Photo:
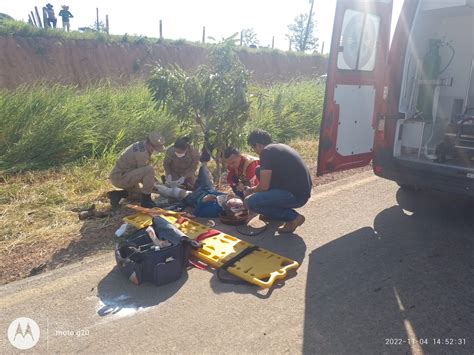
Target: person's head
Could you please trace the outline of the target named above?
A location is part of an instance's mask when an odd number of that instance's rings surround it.
[[[237,169],[239,166],[241,158],[241,155],[238,149],[231,147],[229,147],[224,150],[224,156],[225,162],[226,164],[229,169]]]
[[[272,143],[272,139],[270,134],[267,132],[263,130],[259,129],[254,129],[249,135],[247,139],[248,144],[254,151],[255,152],[260,155],[262,151],[265,147],[266,146]]]
[[[69,8],[70,7],[66,5],[62,5],[62,7],[64,10],[68,10]]]
[[[174,144],[175,155],[179,158],[180,158],[184,157],[190,145],[189,146],[190,138],[188,137],[181,137],[177,139]]]
[[[157,132],[151,132],[153,133],[149,133],[146,139],[146,143],[147,147],[151,152],[156,151],[163,151],[164,149],[164,144],[165,142],[163,137]]]

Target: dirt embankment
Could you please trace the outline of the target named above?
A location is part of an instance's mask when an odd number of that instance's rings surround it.
[[[123,84],[131,80],[146,77],[152,65],[156,63],[166,66],[175,64],[190,72],[207,61],[207,50],[203,47],[184,45],[157,44],[153,45],[116,42],[104,42],[92,40],[71,40],[59,38],[51,38],[8,36],[0,36],[0,88],[14,88],[25,83],[32,83],[43,80],[84,86],[107,78]],[[326,72],[326,59],[318,56],[304,56],[290,55],[267,52],[252,52],[242,51],[238,54],[245,66],[252,72],[252,80],[261,83],[267,83],[279,81],[287,81],[301,77],[313,78]]]

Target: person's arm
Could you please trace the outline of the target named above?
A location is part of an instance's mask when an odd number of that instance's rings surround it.
[[[165,171],[165,176],[171,175],[171,170],[172,156],[172,152],[169,150],[167,150],[163,161],[163,167]]]
[[[139,168],[144,167],[150,165],[150,160],[149,155],[145,152],[139,152],[135,154],[136,165],[138,169]]]
[[[260,161],[256,160],[249,165],[246,172],[246,176],[250,184],[250,187],[255,187],[259,182],[258,178],[256,176],[256,168],[259,164],[259,162]]]
[[[68,14],[70,18],[73,18],[74,17],[71,12],[68,11]]]
[[[272,170],[261,170],[260,173],[260,178],[259,182],[256,186],[247,188],[245,191],[246,195],[249,195],[253,193],[266,191],[269,190],[270,186],[271,178],[272,174]]]
[[[191,155],[192,159],[190,165],[190,166],[184,173],[184,177],[186,178],[190,177],[194,175],[199,165],[199,153],[193,149],[191,149]]]

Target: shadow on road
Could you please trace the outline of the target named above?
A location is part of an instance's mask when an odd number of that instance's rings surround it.
[[[372,227],[365,227],[343,236],[313,251],[310,255],[305,300],[304,353],[376,353],[387,352],[406,353],[419,350],[429,353],[472,353],[474,349],[472,333],[474,308],[474,210],[471,202],[434,194],[399,191],[397,195],[398,205],[385,209],[376,216]],[[408,339],[422,339],[422,344],[408,344]],[[440,345],[438,339],[443,343],[446,338],[451,345]],[[466,345],[459,345],[465,339]]]
[[[184,285],[188,277],[187,272],[183,273],[183,276],[177,281],[170,284],[158,287],[150,283],[144,283],[138,286],[134,285],[125,278],[116,267],[98,283],[97,296],[100,302],[97,312],[99,316],[105,316],[110,314],[129,315],[140,310],[157,305],[171,297]]]

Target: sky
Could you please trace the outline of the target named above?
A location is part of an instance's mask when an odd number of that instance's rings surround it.
[[[105,15],[109,14],[110,34],[118,34],[141,35],[159,38],[159,19],[163,24],[163,37],[171,39],[178,39],[182,38],[192,41],[200,41],[202,37],[202,28],[206,25],[206,36],[211,36],[217,39],[228,37],[235,33],[247,28],[253,28],[258,37],[261,46],[271,46],[273,35],[275,48],[288,50],[289,42],[286,36],[289,32],[287,26],[292,23],[295,17],[302,13],[308,13],[310,8],[310,0],[162,0],[148,1],[142,0],[126,1],[112,0],[71,0],[58,2],[54,0],[50,0],[57,15],[61,9],[61,5],[69,5],[69,10],[74,16],[71,20],[71,30],[92,25],[96,17],[96,8],[99,8],[99,19],[105,22]],[[319,51],[324,41],[324,52],[328,53],[331,36],[336,0],[315,0],[313,11],[317,22],[316,29],[316,36],[319,40]],[[47,3],[33,0],[0,0],[0,12],[7,14],[18,20],[27,20],[29,12],[37,5],[39,11]],[[394,0],[396,11],[400,4],[402,0]]]

